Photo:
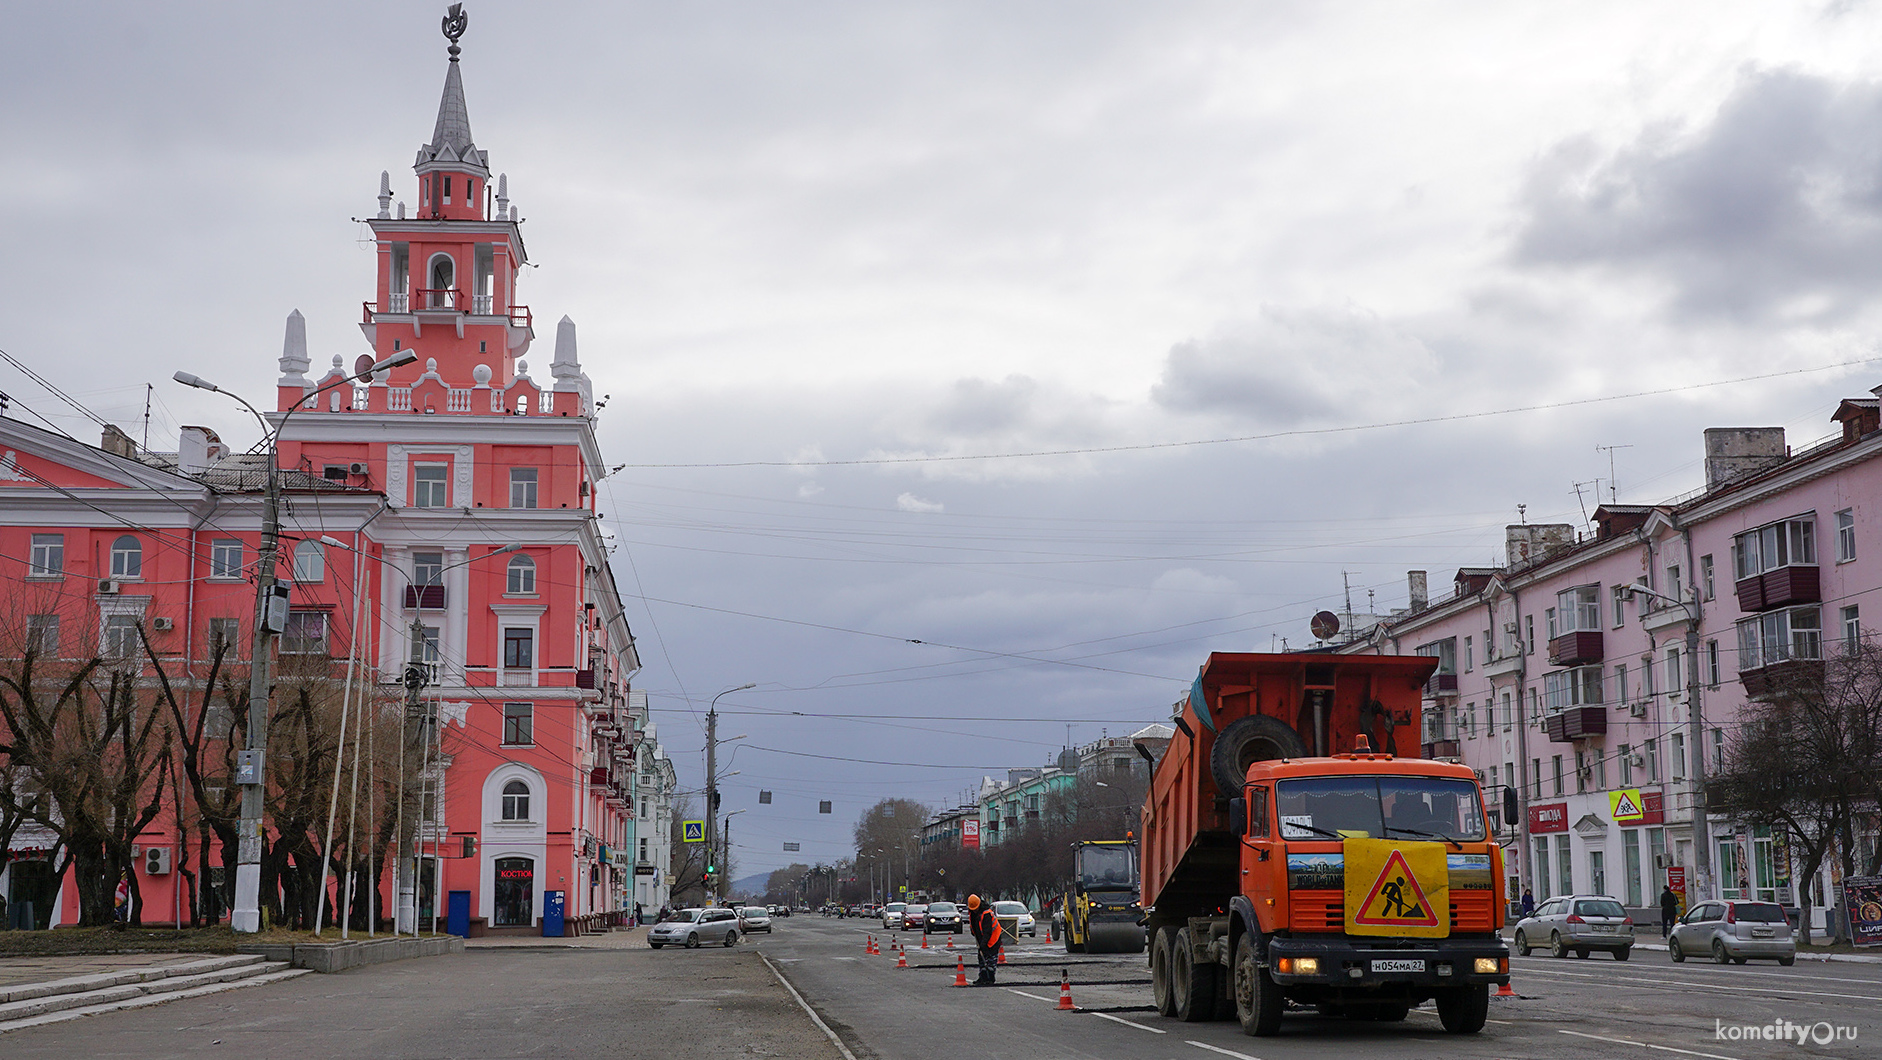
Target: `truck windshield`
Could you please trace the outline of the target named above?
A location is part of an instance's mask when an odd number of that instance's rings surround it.
[[[1481,840],[1485,834],[1477,788],[1467,780],[1413,777],[1322,777],[1282,780],[1276,786],[1276,808],[1283,839],[1402,838],[1422,839]]]
[[[1079,882],[1088,889],[1120,889],[1133,887],[1135,883],[1132,861],[1132,849],[1127,846],[1086,846],[1079,851]]]

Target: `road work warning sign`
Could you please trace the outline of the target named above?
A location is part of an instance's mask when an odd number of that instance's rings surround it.
[[[1441,937],[1449,934],[1449,878],[1443,843],[1361,839],[1346,839],[1343,844],[1347,932],[1358,935],[1427,937]]]

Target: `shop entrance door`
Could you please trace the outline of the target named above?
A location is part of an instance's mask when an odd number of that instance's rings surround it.
[[[534,859],[517,857],[497,859],[495,863],[494,902],[494,926],[532,926],[534,922],[533,898],[534,888]]]

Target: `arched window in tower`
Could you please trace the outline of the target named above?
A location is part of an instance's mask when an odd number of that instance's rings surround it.
[[[302,584],[317,584],[324,581],[324,549],[320,541],[304,540],[295,547],[293,554],[293,581]]]
[[[455,286],[455,263],[451,255],[439,253],[431,259],[428,272],[427,307],[434,309],[457,309]]]
[[[529,787],[523,780],[511,780],[505,784],[502,795],[501,819],[505,821],[527,821],[529,817]]]
[[[506,593],[511,594],[534,594],[536,590],[536,564],[529,556],[518,554],[508,563]]]
[[[125,535],[115,539],[111,548],[111,576],[115,578],[141,578],[141,544],[135,536]]]

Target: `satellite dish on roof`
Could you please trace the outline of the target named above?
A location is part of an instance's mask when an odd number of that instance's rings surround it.
[[[353,368],[353,373],[357,376],[363,376],[370,372],[376,362],[371,355],[362,353],[356,358]]]
[[[1073,773],[1077,771],[1079,759],[1076,750],[1068,748],[1061,751],[1057,761],[1058,767],[1062,772]]]
[[[1314,615],[1310,624],[1310,629],[1314,636],[1321,640],[1326,640],[1338,633],[1340,629],[1340,624],[1336,615],[1332,612],[1323,610]]]

